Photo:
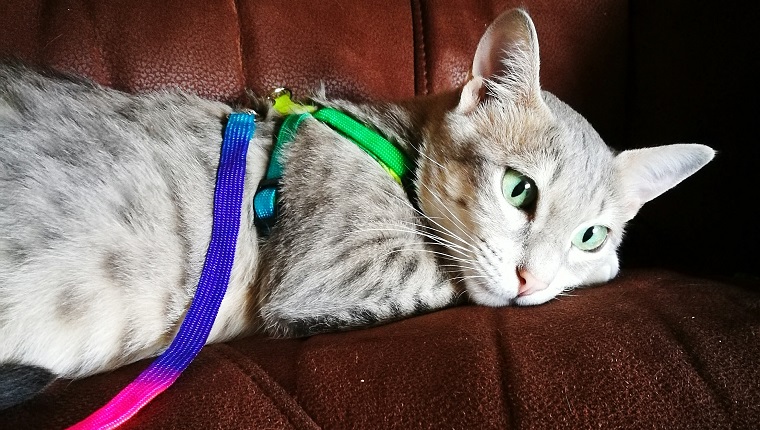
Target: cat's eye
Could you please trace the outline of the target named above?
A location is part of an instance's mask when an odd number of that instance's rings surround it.
[[[505,198],[510,204],[517,208],[524,209],[532,204],[535,200],[537,196],[537,189],[533,180],[519,172],[512,169],[507,169],[502,180],[502,191]]]
[[[600,248],[605,242],[607,238],[609,230],[607,227],[599,225],[595,225],[579,231],[572,240],[572,244],[582,251],[594,251]]]

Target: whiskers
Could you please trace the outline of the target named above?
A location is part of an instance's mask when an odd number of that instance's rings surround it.
[[[459,219],[452,211],[448,209],[441,198],[431,189],[423,184],[419,184],[446,210],[441,212],[442,217],[436,217],[428,215],[412,205],[408,200],[389,192],[385,193],[388,197],[404,205],[416,214],[423,222],[404,220],[390,220],[387,226],[379,225],[375,227],[365,228],[345,233],[353,235],[364,232],[397,233],[407,233],[423,237],[429,243],[440,246],[443,250],[437,250],[420,247],[409,247],[395,248],[379,257],[383,258],[394,253],[409,252],[421,252],[435,255],[440,258],[439,267],[449,273],[449,279],[456,283],[463,283],[466,279],[483,278],[488,278],[488,276],[471,274],[480,272],[479,264],[476,260],[479,250],[471,244],[472,238],[466,231],[464,222]],[[457,227],[458,232],[446,226],[444,222]],[[466,240],[464,236],[471,240]]]

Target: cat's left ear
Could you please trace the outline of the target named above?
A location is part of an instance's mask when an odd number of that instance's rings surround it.
[[[532,20],[524,10],[514,9],[502,14],[489,26],[479,42],[474,59],[470,77],[463,89],[457,110],[462,113],[471,112],[483,101],[491,96],[519,103],[530,103],[536,97],[540,97],[539,70],[539,51],[537,34]],[[493,84],[487,88],[486,80]]]
[[[615,166],[621,185],[621,191],[625,200],[626,219],[630,220],[637,213],[644,203],[650,201],[676,185],[693,174],[714,158],[715,151],[708,146],[697,144],[676,144],[663,146],[623,151],[615,157]]]

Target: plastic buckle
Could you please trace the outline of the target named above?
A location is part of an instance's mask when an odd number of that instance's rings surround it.
[[[279,202],[279,187],[280,178],[263,179],[259,184],[253,200],[254,225],[262,236],[268,236],[273,228],[277,218]]]

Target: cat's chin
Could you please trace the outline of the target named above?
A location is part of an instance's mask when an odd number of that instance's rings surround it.
[[[550,287],[536,292],[531,294],[518,296],[514,299],[513,304],[519,306],[530,306],[539,305],[547,302],[551,300],[557,296],[561,291],[553,288],[550,285]]]
[[[495,294],[484,291],[478,291],[468,287],[468,296],[472,302],[478,305],[493,307],[501,307],[510,305],[516,296],[509,297],[509,296]]]
[[[521,306],[530,306],[543,304],[557,296],[562,291],[555,288],[550,287],[525,295],[519,295],[517,287],[513,288],[505,288],[500,291],[495,287],[478,282],[471,279],[466,288],[469,297],[472,302],[479,305],[494,307],[500,307],[512,305]]]
[[[466,284],[466,289],[469,297],[472,302],[479,305],[493,307],[501,307],[511,305],[517,296],[517,285],[509,291],[499,291],[489,285],[485,285],[477,280],[470,279]]]
[[[500,307],[512,305],[521,306],[531,306],[543,304],[553,299],[560,292],[550,289],[543,290],[532,294],[520,296],[514,295],[503,295],[481,290],[478,288],[468,288],[468,294],[472,302],[479,305],[494,307]]]

